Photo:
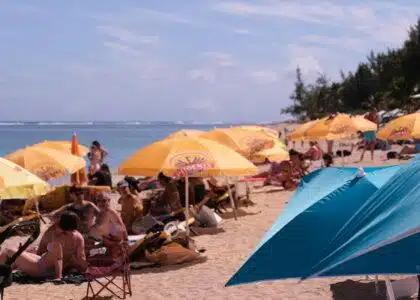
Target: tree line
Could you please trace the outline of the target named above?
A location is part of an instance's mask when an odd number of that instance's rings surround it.
[[[340,80],[332,81],[324,74],[320,74],[313,83],[306,83],[302,76],[301,70],[298,65],[296,72],[296,79],[293,92],[290,97],[292,104],[282,110],[282,114],[289,114],[298,119],[314,119],[338,112],[356,114],[365,112],[374,106],[379,110],[389,110],[400,108],[407,112],[413,112],[420,108],[420,99],[415,99],[410,96],[420,92],[420,18],[415,25],[409,28],[407,39],[399,49],[389,49],[385,52],[374,53],[372,50],[364,62],[359,63],[355,71],[346,73],[340,70]]]

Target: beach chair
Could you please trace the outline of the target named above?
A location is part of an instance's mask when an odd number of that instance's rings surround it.
[[[10,224],[0,228],[0,246],[7,239],[14,236],[19,235],[29,235],[29,237],[24,244],[20,244],[18,250],[12,257],[8,258],[4,264],[0,264],[0,299],[2,300],[4,295],[4,289],[12,284],[12,265],[15,261],[21,254],[24,251],[37,239],[40,233],[40,222],[38,216],[27,216],[29,217],[20,218],[16,220]]]
[[[402,298],[411,298],[417,294],[417,298],[415,299],[420,299],[419,288],[420,288],[419,283],[419,276],[414,276],[398,280],[393,281],[392,282],[388,276],[385,279],[386,288],[387,296],[388,300],[394,300]]]
[[[87,281],[86,299],[91,299],[100,298],[103,293],[106,292],[119,299],[126,299],[127,296],[132,296],[131,277],[128,248],[127,242],[121,242],[115,244],[112,249],[101,244],[97,244],[88,248],[87,251],[89,255],[87,258],[89,265],[85,273],[85,278]],[[111,255],[117,249],[119,256]]]

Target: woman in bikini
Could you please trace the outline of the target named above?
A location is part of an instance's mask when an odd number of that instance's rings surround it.
[[[65,270],[76,270],[83,273],[87,266],[85,254],[85,246],[83,236],[77,231],[78,225],[78,216],[71,212],[64,212],[61,216],[58,224],[53,233],[51,242],[47,246],[46,251],[39,255],[25,251],[17,258],[12,269],[18,269],[30,276],[42,278],[47,278],[52,276],[56,279],[61,279]],[[3,262],[18,250],[14,248],[8,248],[0,256],[0,262]]]
[[[121,218],[117,212],[110,207],[110,196],[106,193],[101,193],[96,197],[96,202],[100,210],[100,212],[96,220],[96,222],[89,232],[89,236],[91,236],[97,239],[113,241],[120,241],[128,239],[127,231],[123,222]]]
[[[78,231],[83,234],[87,234],[92,226],[95,224],[95,217],[99,214],[100,210],[96,205],[91,202],[84,200],[84,194],[82,189],[76,186],[69,187],[69,195],[73,203],[68,204],[63,206],[59,209],[51,213],[47,217],[51,218],[54,224],[48,228],[44,234],[40,242],[37,252],[39,255],[45,252],[47,245],[52,241],[52,236],[58,225],[58,221],[62,213],[70,211],[76,214],[79,218],[78,227],[79,225]]]
[[[93,141],[91,146],[91,150],[89,154],[88,153],[88,157],[90,161],[89,173],[92,175],[99,171],[105,159],[108,154],[106,150],[102,148],[101,144],[97,141]]]

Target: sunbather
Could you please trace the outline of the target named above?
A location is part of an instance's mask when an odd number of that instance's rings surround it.
[[[57,227],[56,227],[52,236],[52,240],[49,244],[45,252],[39,255],[25,251],[17,258],[12,268],[21,270],[30,276],[44,278],[52,276],[57,279],[62,278],[63,274],[66,270],[76,270],[80,272],[84,271],[87,265],[86,263],[84,241],[82,235],[77,231],[79,218],[75,213],[69,212],[65,212],[60,215],[60,219]],[[18,250],[14,248],[6,248],[0,256],[0,262],[3,262]]]
[[[290,159],[286,161],[286,160],[279,163],[275,162],[271,162],[270,171],[254,176],[259,178],[262,177],[267,177],[263,185],[280,185],[287,189],[292,189],[296,188],[298,180],[305,175],[304,156],[295,150],[291,149],[289,152]]]
[[[96,201],[100,211],[95,224],[89,232],[89,236],[106,241],[117,241],[117,242],[128,239],[127,232],[124,224],[120,216],[115,210],[110,207],[110,196],[106,193],[102,193],[97,196]]]
[[[418,139],[416,139],[412,142],[414,142],[414,145],[407,145],[403,146],[403,147],[398,155],[400,157],[398,158],[403,158],[408,155],[408,156],[411,155],[415,154],[420,153],[420,140]]]
[[[53,223],[45,232],[41,239],[39,246],[37,250],[37,254],[40,255],[45,252],[49,243],[51,243],[53,235],[57,228],[60,217],[64,212],[70,211],[76,214],[79,218],[78,227],[79,225],[78,231],[83,234],[87,234],[95,222],[95,217],[99,214],[100,210],[96,205],[89,201],[85,201],[83,195],[83,191],[80,187],[72,186],[69,190],[70,197],[74,202],[63,206],[59,209],[46,216],[52,219]]]
[[[121,218],[125,226],[128,233],[132,233],[132,226],[135,221],[139,218],[143,216],[143,208],[142,203],[138,195],[135,195],[130,191],[129,184],[127,181],[124,180],[118,183],[118,190],[121,196],[119,200],[121,204]]]
[[[164,191],[159,196],[152,200],[150,210],[150,214],[154,217],[159,217],[163,218],[179,216],[182,218],[183,214],[182,215],[183,209],[181,203],[179,192],[175,182],[171,178],[166,176],[162,173],[158,174],[158,179],[161,186],[164,187]]]

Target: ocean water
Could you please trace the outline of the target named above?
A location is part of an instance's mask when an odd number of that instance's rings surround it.
[[[183,129],[189,129],[208,130],[217,127],[227,127],[240,124],[227,124],[221,123],[205,124],[174,122],[80,122],[0,122],[0,156],[3,156],[16,150],[46,140],[70,140],[74,131],[78,135],[79,143],[89,146],[93,140],[97,140],[108,150],[109,156],[106,162],[115,170],[122,161],[140,148],[157,140],[164,138],[175,131]]]

